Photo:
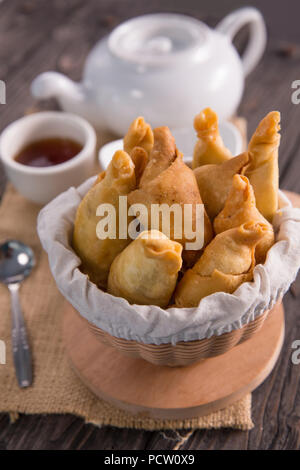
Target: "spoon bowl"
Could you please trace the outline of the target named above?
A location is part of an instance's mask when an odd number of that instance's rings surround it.
[[[31,248],[21,242],[14,240],[10,240],[0,245],[0,282],[7,284],[18,282],[22,282],[30,273],[35,264],[35,259],[34,254]]]

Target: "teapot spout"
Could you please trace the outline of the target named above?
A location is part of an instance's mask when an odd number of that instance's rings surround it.
[[[43,99],[56,98],[64,111],[80,115],[85,118],[98,130],[105,129],[106,127],[106,123],[104,117],[104,113],[101,113],[101,105],[100,100],[92,99],[93,97],[87,88],[83,84],[74,82],[67,77],[59,73],[52,71],[39,74],[33,81],[31,85],[31,92],[33,96],[39,99]]]
[[[65,76],[56,72],[52,71],[50,72],[45,72],[37,76],[33,81],[31,85],[31,92],[33,96],[39,99],[47,99],[55,97],[59,99],[63,97],[73,98],[74,100],[83,99],[84,97],[84,91],[81,85],[74,82]]]

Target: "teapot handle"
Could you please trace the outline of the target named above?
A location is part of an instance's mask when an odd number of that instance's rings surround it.
[[[217,31],[228,36],[232,40],[239,30],[245,25],[249,23],[250,27],[250,37],[245,51],[241,57],[245,76],[247,76],[255,67],[261,58],[265,49],[267,37],[266,26],[262,15],[259,10],[253,7],[245,7],[234,11],[221,20],[216,27]]]

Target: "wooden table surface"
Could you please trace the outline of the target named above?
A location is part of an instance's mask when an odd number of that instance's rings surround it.
[[[192,15],[214,26],[227,12],[244,3],[237,0],[201,2],[197,0],[151,0],[147,1],[107,0],[51,0],[1,0],[0,5],[0,78],[7,84],[7,105],[0,105],[0,131],[10,122],[22,115],[25,109],[36,105],[30,95],[29,88],[31,81],[38,73],[48,70],[59,70],[76,80],[80,79],[85,58],[92,45],[121,21],[139,14],[157,11],[174,11]],[[0,449],[158,449],[173,449],[176,444],[181,450],[194,449],[300,449],[300,365],[292,365],[291,358],[293,341],[300,338],[300,286],[298,280],[284,298],[286,317],[286,333],[283,351],[271,375],[253,394],[252,412],[255,428],[248,432],[229,430],[196,430],[187,440],[181,439],[187,432],[151,432],[106,427],[99,429],[73,416],[21,416],[16,423],[10,425],[8,415],[0,415]],[[262,116],[271,109],[279,109],[282,114],[282,139],[280,155],[280,187],[300,193],[300,106],[291,103],[291,83],[300,77],[300,35],[298,26],[300,7],[298,0],[285,2],[264,0],[248,2],[258,6],[264,13],[268,27],[269,39],[267,51],[261,63],[247,79],[245,93],[238,113],[247,118],[250,134]],[[0,195],[5,188],[5,178],[0,167]],[[245,34],[240,34],[237,42],[243,46]],[[54,106],[50,101],[45,107]]]

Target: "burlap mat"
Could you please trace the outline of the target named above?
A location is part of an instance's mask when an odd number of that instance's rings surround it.
[[[232,405],[205,417],[183,420],[158,420],[136,417],[113,406],[97,397],[85,387],[72,370],[65,354],[61,335],[62,327],[62,317],[65,301],[57,289],[49,269],[47,257],[41,247],[36,230],[36,220],[40,207],[26,200],[9,184],[0,207],[0,242],[9,239],[19,239],[33,248],[37,259],[37,265],[29,278],[25,280],[20,291],[22,306],[32,349],[34,364],[34,382],[32,387],[20,390],[16,381],[11,352],[10,296],[6,286],[0,284],[0,339],[5,341],[7,353],[5,366],[0,364],[0,412],[7,412],[14,416],[20,413],[32,414],[69,413],[82,417],[85,421],[100,426],[107,425],[130,428],[139,428],[147,430],[176,429],[195,429],[228,427],[245,430],[252,428],[251,411],[251,393]]]

